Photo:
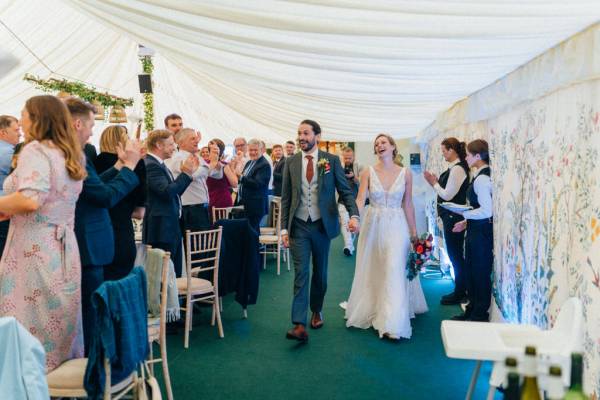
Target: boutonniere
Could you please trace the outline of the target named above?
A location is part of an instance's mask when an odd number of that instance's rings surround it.
[[[318,166],[320,173],[320,175],[324,175],[325,174],[330,173],[331,167],[329,160],[326,158],[320,158],[318,162]]]

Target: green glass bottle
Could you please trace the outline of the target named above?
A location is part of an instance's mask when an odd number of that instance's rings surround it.
[[[513,372],[518,373],[517,366],[517,359],[513,357],[507,357],[505,360],[505,366],[506,372],[507,374],[511,372]]]
[[[589,398],[584,394],[583,389],[582,379],[583,373],[583,359],[582,354],[578,353],[573,353],[571,356],[571,377],[570,386],[565,396],[565,400],[586,400]]]
[[[564,400],[565,390],[563,385],[562,376],[562,371],[560,366],[551,366],[549,370],[549,375],[547,383],[546,398],[548,400]]]
[[[514,372],[509,372],[507,376],[507,385],[504,391],[503,400],[520,400],[520,378],[518,374]]]
[[[521,390],[521,400],[541,400],[537,379],[537,355],[536,348],[532,346],[527,346],[525,349],[525,355],[523,363],[523,372],[524,378]]]

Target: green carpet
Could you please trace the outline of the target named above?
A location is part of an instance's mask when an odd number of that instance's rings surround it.
[[[458,307],[439,306],[439,298],[453,289],[450,281],[421,279],[431,311],[413,320],[413,339],[394,342],[379,339],[374,330],[346,329],[342,310],[338,304],[347,299],[353,278],[354,258],[342,255],[341,239],[337,238],[332,244],[330,259],[327,295],[323,312],[326,325],[319,331],[309,330],[310,340],[304,345],[285,339],[285,331],[291,327],[290,316],[293,280],[293,271],[287,272],[285,265],[280,276],[276,276],[274,262],[270,262],[266,271],[262,271],[258,304],[250,307],[248,320],[242,319],[242,311],[231,295],[224,298],[223,319],[225,338],[219,339],[216,327],[210,327],[210,308],[194,315],[199,323],[190,333],[190,349],[183,349],[183,335],[168,336],[169,365],[175,399],[316,399],[464,399],[474,362],[449,359],[445,356],[440,335],[440,321],[459,312]],[[490,366],[484,365],[474,399],[485,399]]]

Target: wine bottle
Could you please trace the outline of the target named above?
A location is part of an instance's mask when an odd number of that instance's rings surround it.
[[[507,376],[507,385],[504,391],[503,400],[520,400],[520,378],[517,372],[509,372]]]
[[[517,359],[513,357],[507,357],[505,360],[505,367],[507,374],[511,372],[513,372],[518,373],[517,366]]]
[[[521,400],[541,400],[540,393],[537,381],[537,355],[536,348],[532,346],[527,346],[525,349],[525,355],[523,363],[523,371],[524,379],[521,391]]]
[[[588,398],[583,391],[582,379],[583,371],[583,361],[582,354],[578,353],[573,353],[571,356],[571,380],[569,389],[565,395],[565,400],[587,400]]]
[[[563,400],[564,398],[565,392],[562,380],[562,371],[560,366],[551,366],[549,370],[549,375],[546,393],[546,400]]]

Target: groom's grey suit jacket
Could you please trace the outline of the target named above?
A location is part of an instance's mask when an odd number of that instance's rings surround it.
[[[358,216],[359,212],[351,189],[344,174],[339,157],[338,156],[318,150],[317,169],[314,173],[318,175],[318,205],[321,215],[321,219],[327,235],[331,240],[340,234],[338,207],[335,194],[337,189],[341,201],[347,209],[350,216]],[[281,227],[291,232],[293,219],[300,204],[302,195],[302,163],[303,153],[299,152],[286,160],[283,173],[282,184],[282,195],[281,204],[282,214]],[[329,173],[322,170],[318,165],[321,159],[328,159],[330,167]]]

